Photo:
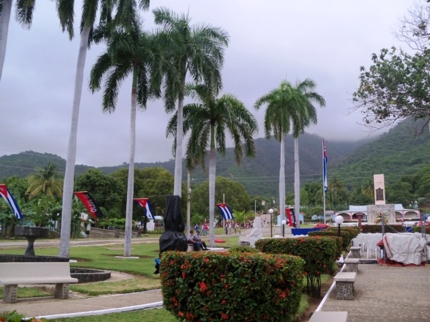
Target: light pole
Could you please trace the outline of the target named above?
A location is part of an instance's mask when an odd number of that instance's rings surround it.
[[[286,220],[284,219],[281,221],[282,225],[282,237],[285,237],[285,228]]]
[[[340,229],[341,225],[344,221],[344,218],[340,215],[339,215],[335,217],[335,221],[338,226],[338,237],[340,237]]]
[[[272,236],[272,218],[274,210],[273,210],[271,207],[268,211],[270,215],[270,226],[271,238]]]

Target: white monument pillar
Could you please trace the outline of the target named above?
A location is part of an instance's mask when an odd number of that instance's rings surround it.
[[[386,204],[385,199],[385,191],[384,174],[374,174],[374,189],[375,205],[384,205]]]

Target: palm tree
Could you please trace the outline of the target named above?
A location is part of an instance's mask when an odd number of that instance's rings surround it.
[[[130,256],[131,248],[131,244],[134,186],[134,172],[136,113],[137,105],[142,108],[146,108],[147,100],[152,96],[158,96],[161,80],[162,72],[156,71],[155,66],[160,66],[154,62],[161,56],[161,49],[156,45],[157,38],[142,32],[140,24],[136,17],[134,20],[127,22],[127,25],[118,26],[110,32],[107,39],[107,49],[105,53],[99,57],[91,71],[90,87],[93,92],[101,89],[101,80],[106,77],[105,87],[103,97],[103,110],[110,113],[115,111],[117,96],[120,84],[128,75],[132,75],[131,101],[130,148],[126,206],[126,218],[125,237],[124,256]]]
[[[29,176],[28,181],[29,185],[26,192],[29,196],[29,199],[32,199],[41,194],[43,194],[52,197],[57,197],[61,198],[62,194],[62,180],[58,180],[57,176],[58,174],[57,168],[55,164],[49,163],[42,169],[38,169],[35,174]]]
[[[297,221],[300,226],[300,190],[298,154],[298,135],[303,132],[304,128],[311,123],[316,122],[316,113],[311,101],[315,100],[321,104],[325,104],[324,99],[314,92],[309,92],[316,86],[313,81],[307,79],[301,83],[297,82],[296,87],[286,81],[282,81],[279,88],[273,90],[257,100],[254,107],[258,109],[263,105],[267,104],[264,122],[265,132],[266,138],[270,139],[272,131],[276,140],[280,141],[280,161],[279,184],[279,207],[281,214],[281,219],[285,219],[285,137],[291,130],[295,141],[294,147],[295,151],[295,206]]]
[[[75,77],[74,93],[72,109],[71,126],[67,152],[66,166],[63,191],[61,237],[60,239],[59,256],[65,257],[69,257],[70,249],[70,239],[74,178],[76,155],[77,133],[80,104],[86,55],[92,36],[92,32],[100,2],[101,6],[100,19],[100,23],[109,23],[111,19],[112,6],[116,4],[117,12],[115,18],[116,21],[128,21],[131,14],[132,17],[136,10],[136,0],[114,0],[110,1],[104,0],[84,0],[81,21],[81,37]],[[68,8],[73,14],[73,0],[59,0],[61,4]],[[150,0],[139,0],[140,7],[144,9],[149,9]]]
[[[183,132],[184,134],[191,130],[190,137],[187,146],[187,155],[193,156],[196,163],[204,166],[204,161],[209,149],[209,223],[211,228],[214,227],[215,189],[216,163],[216,151],[224,155],[226,151],[226,131],[230,132],[234,142],[234,151],[236,163],[240,164],[244,152],[247,156],[254,156],[256,152],[254,144],[253,136],[258,127],[255,118],[235,96],[226,94],[217,99],[218,90],[206,85],[192,85],[186,88],[191,97],[197,99],[200,103],[189,104],[184,107],[184,117]],[[167,130],[168,133],[178,133],[177,130],[178,111],[169,122]],[[210,246],[214,247],[214,229],[210,229]]]
[[[209,25],[204,25],[190,26],[190,18],[186,15],[177,15],[165,8],[154,9],[155,24],[162,25],[164,30],[169,36],[166,40],[168,44],[170,58],[172,62],[176,67],[178,75],[176,79],[170,78],[166,85],[167,89],[165,99],[166,112],[174,110],[175,100],[177,100],[177,132],[175,154],[174,191],[174,195],[181,196],[182,171],[182,161],[183,153],[182,149],[183,133],[183,107],[185,92],[185,85],[188,72],[196,84],[203,80],[206,84],[210,84],[219,90],[222,86],[221,73],[220,74],[224,59],[224,49],[228,44],[228,34],[220,28],[213,27]]]
[[[328,188],[331,194],[331,208],[334,209],[334,206],[333,199],[335,195],[337,198],[337,193],[343,190],[343,184],[341,180],[339,178],[335,177],[330,181]]]
[[[8,32],[8,30],[12,8],[12,0],[0,0],[0,80],[1,80],[6,51]],[[16,20],[25,28],[30,28],[32,23],[33,16],[33,12],[35,5],[35,0],[27,1],[21,1],[16,1]],[[57,0],[57,9],[60,20],[60,24],[62,25],[63,31],[67,28],[70,38],[73,34],[73,17],[70,11],[66,10],[65,5],[69,2],[74,2],[67,0]]]
[[[317,124],[317,115],[316,110],[312,103],[315,102],[321,106],[325,106],[325,99],[314,91],[316,84],[313,80],[306,79],[302,82],[297,82],[295,87],[292,87],[293,91],[290,103],[295,112],[291,116],[291,120],[293,127],[292,129],[294,141],[294,164],[295,168],[294,173],[294,184],[295,206],[297,219],[297,227],[300,228],[300,180],[299,157],[299,147],[298,138],[299,134],[303,133],[305,128],[311,124]]]

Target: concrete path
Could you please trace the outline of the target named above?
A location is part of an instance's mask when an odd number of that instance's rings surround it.
[[[430,321],[430,266],[410,267],[402,267],[384,266],[376,264],[359,264],[358,267],[359,272],[356,278],[354,285],[357,297],[353,300],[337,300],[335,287],[322,307],[321,311],[348,311],[348,322],[375,322]]]

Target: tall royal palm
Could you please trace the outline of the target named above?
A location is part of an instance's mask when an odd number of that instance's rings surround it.
[[[298,138],[301,133],[303,133],[305,128],[312,124],[317,124],[317,115],[316,110],[313,104],[315,102],[321,106],[325,106],[325,101],[323,97],[314,91],[316,84],[312,79],[306,79],[302,82],[297,82],[295,86],[292,86],[292,95],[289,104],[293,113],[291,114],[292,130],[294,141],[294,186],[295,206],[297,222],[297,227],[300,227],[300,178],[299,155],[299,145]]]
[[[156,37],[147,34],[142,31],[140,24],[137,20],[129,21],[126,25],[118,26],[110,33],[107,39],[107,49],[105,53],[99,57],[91,71],[90,86],[93,92],[99,90],[101,87],[102,78],[106,78],[103,99],[103,110],[107,112],[115,112],[117,96],[121,82],[130,75],[132,76],[131,101],[130,134],[130,146],[128,180],[127,187],[125,237],[124,256],[130,256],[131,250],[132,223],[134,188],[134,172],[136,111],[137,107],[146,108],[147,100],[152,96],[158,96],[161,80],[162,72],[158,73],[154,66],[161,65],[154,62],[162,56],[161,49],[157,51]]]
[[[192,156],[194,160],[203,166],[206,158],[207,152],[209,152],[209,201],[210,245],[214,247],[214,221],[215,199],[216,155],[217,151],[223,155],[226,153],[226,131],[230,132],[234,145],[234,152],[236,161],[239,165],[244,153],[248,156],[254,156],[256,152],[253,137],[258,128],[255,118],[235,96],[228,94],[216,98],[218,90],[205,85],[193,85],[187,88],[191,97],[197,99],[200,103],[189,104],[184,107],[184,115],[183,134],[191,131],[189,140],[187,146],[187,155]],[[168,133],[178,133],[176,130],[178,115],[178,111],[169,122],[167,130]]]
[[[173,111],[177,99],[177,129],[175,166],[174,181],[174,195],[181,196],[182,172],[182,164],[183,152],[182,148],[183,136],[183,107],[185,92],[185,84],[188,73],[196,83],[204,82],[213,86],[218,89],[222,88],[221,71],[224,60],[224,49],[228,44],[228,34],[220,28],[213,27],[209,25],[202,25],[190,26],[190,18],[186,15],[178,15],[165,8],[154,9],[155,19],[155,23],[162,26],[164,31],[170,36],[166,40],[168,44],[170,59],[176,67],[178,74],[176,80],[167,82],[167,95],[165,99],[166,107],[166,111]]]
[[[324,99],[317,94],[311,91],[316,85],[313,81],[307,79],[301,83],[298,82],[295,87],[290,83],[286,81],[282,82],[279,87],[258,99],[254,107],[258,109],[263,105],[267,105],[264,122],[265,132],[266,138],[270,139],[272,132],[274,136],[280,143],[280,161],[279,184],[279,207],[281,218],[285,220],[285,136],[291,131],[296,140],[299,134],[303,132],[304,128],[316,120],[316,114],[312,102],[316,100],[323,105],[325,104]],[[297,161],[295,169],[297,170],[298,164],[298,144],[295,139],[295,161]],[[297,218],[299,218],[300,206],[295,203],[295,206]],[[299,172],[295,170],[295,178],[299,176]],[[300,191],[300,185],[299,180],[294,180],[298,185]],[[299,191],[298,194],[295,186],[295,194],[299,196]]]
[[[70,249],[70,241],[71,219],[74,182],[74,178],[76,155],[77,135],[79,112],[81,97],[86,56],[87,51],[92,38],[92,33],[98,11],[100,4],[100,22],[104,23],[108,22],[114,5],[117,10],[116,15],[116,20],[121,21],[126,21],[135,14],[136,0],[83,0],[80,34],[81,36],[75,78],[70,133],[67,152],[66,166],[63,191],[61,234],[59,252],[59,256],[65,257],[69,257]],[[59,0],[61,5],[69,6],[69,11],[73,11],[73,4],[74,0]],[[140,0],[140,6],[146,10],[149,6],[150,0]]]
[[[5,59],[7,42],[9,24],[13,0],[0,0],[0,79],[1,81],[3,67]],[[25,28],[30,28],[32,22],[35,5],[35,0],[24,1],[18,0],[16,3],[16,17],[19,23]],[[67,7],[68,7],[67,0],[57,0],[57,8],[63,30],[67,28],[71,38],[73,35],[73,17]]]

